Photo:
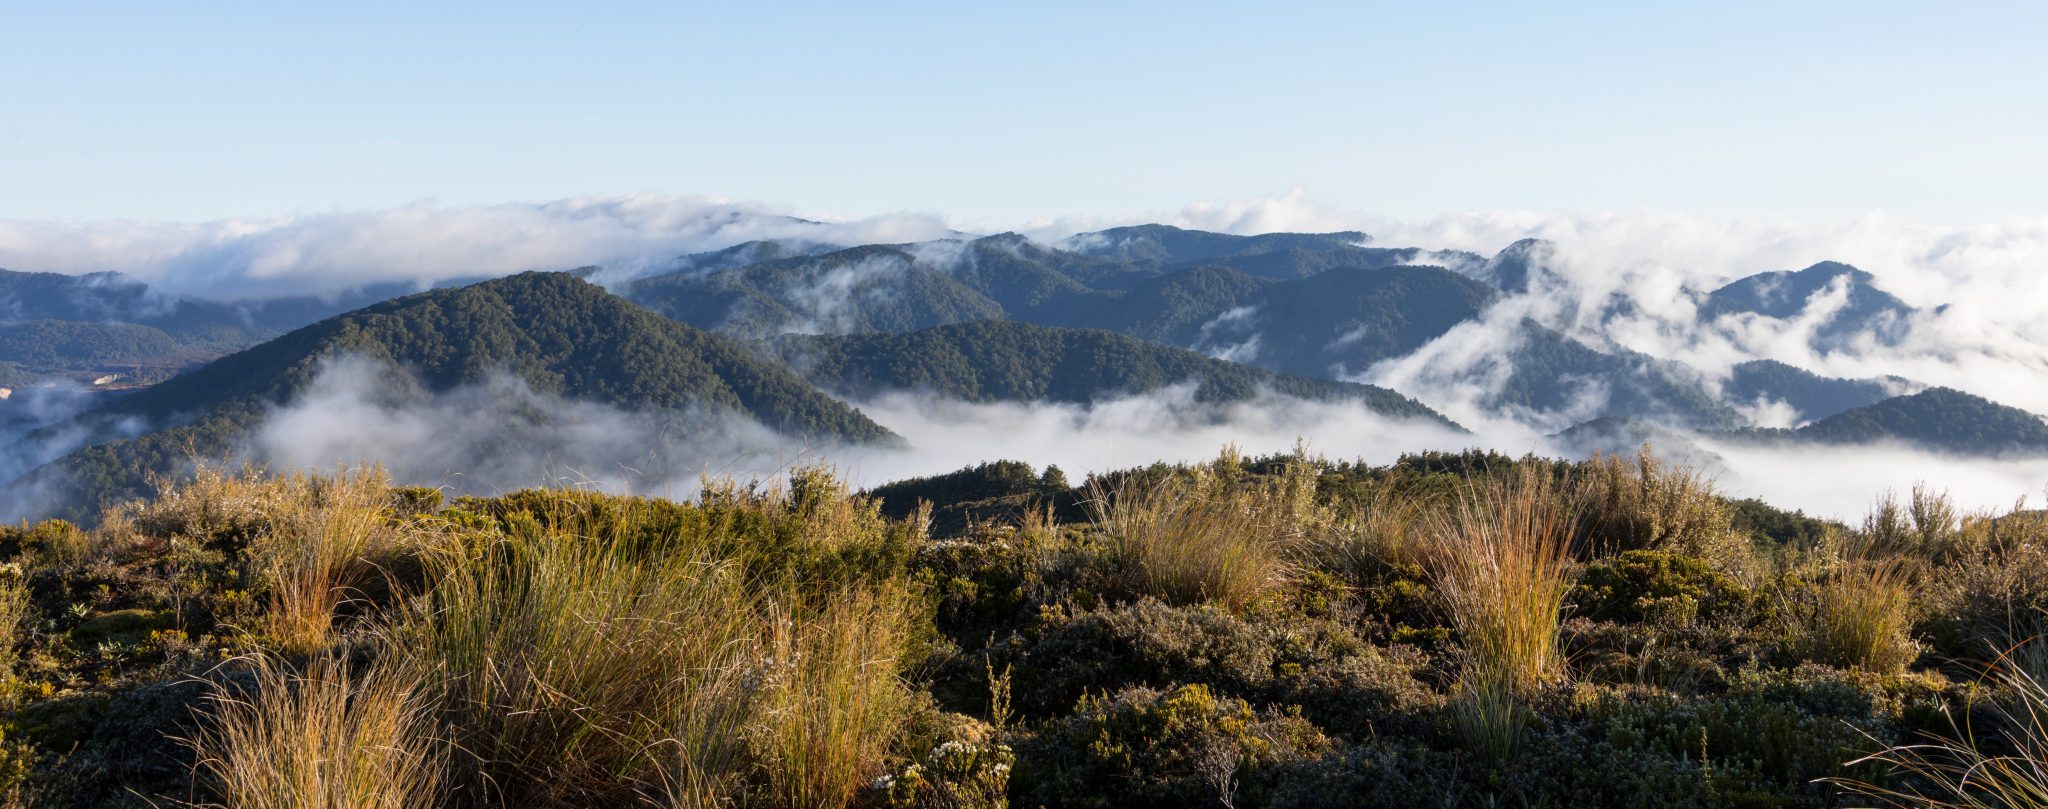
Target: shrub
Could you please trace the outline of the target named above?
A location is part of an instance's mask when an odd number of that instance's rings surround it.
[[[1994,701],[1990,719],[1981,727],[1968,720],[1952,721],[1947,731],[1916,744],[1896,745],[1850,763],[1883,766],[1892,777],[1889,783],[1869,779],[1838,777],[1832,781],[1846,791],[1879,801],[1882,805],[1923,809],[1974,809],[1994,807],[2037,807],[2048,803],[2048,691],[2035,671],[2028,671],[2018,660],[2004,659],[1987,676],[2003,693]]]
[[[1187,685],[1166,693],[1142,688],[1123,690],[1114,696],[1086,699],[1072,717],[1056,721],[1019,748],[1018,792],[1034,805],[1087,807],[1170,807],[1253,804],[1270,788],[1267,779],[1281,765],[1314,758],[1329,749],[1329,742],[1311,725],[1297,717],[1255,711],[1243,700],[1215,696],[1205,685]]]
[[[1705,559],[1657,551],[1631,550],[1614,559],[1597,560],[1585,566],[1570,594],[1575,614],[1611,621],[1632,622],[1648,621],[1680,626],[1696,622],[1748,618],[1754,609],[1755,595],[1730,577],[1711,568]]]
[[[1220,695],[1237,696],[1257,703],[1301,706],[1304,716],[1333,731],[1363,734],[1434,707],[1439,700],[1416,676],[1420,660],[1368,645],[1336,621],[1288,615],[1245,618],[1209,604],[1178,608],[1149,598],[1138,602],[1064,614],[1058,613],[996,652],[1013,662],[1020,705],[1035,716],[1065,711],[1086,693],[1106,693],[1146,684],[1204,684]]]
[[[1007,809],[1010,772],[1016,758],[1010,747],[998,743],[948,740],[935,747],[926,755],[897,774],[879,779],[873,786],[883,793],[882,802],[890,809]]]

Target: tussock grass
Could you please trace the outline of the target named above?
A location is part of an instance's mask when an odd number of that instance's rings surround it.
[[[26,581],[17,573],[0,573],[0,681],[4,681],[14,673],[14,669],[19,657],[18,645],[28,627],[28,622],[33,610],[33,602]]]
[[[776,603],[767,611],[766,655],[759,705],[747,731],[763,764],[772,804],[791,807],[847,806],[882,766],[888,744],[911,716],[911,695],[895,681],[894,673],[909,633],[908,600],[901,591],[850,588],[811,609]]]
[[[572,497],[556,501],[565,512],[513,523],[508,534],[435,560],[432,589],[394,632],[395,642],[437,686],[435,696],[462,747],[456,773],[465,789],[513,805],[609,805],[649,801],[680,807],[719,806],[746,795],[751,806],[840,806],[881,769],[883,753],[910,717],[908,692],[898,674],[910,636],[911,594],[893,579],[866,582],[850,574],[839,583],[752,575],[735,544],[773,541],[791,531],[821,545],[861,548],[876,537],[834,534],[872,512],[863,505],[827,502],[845,496],[841,487],[803,503],[803,492],[775,499],[774,512],[797,523],[754,522],[734,508],[762,517],[767,495],[747,495],[760,509],[730,500],[712,508],[719,520],[690,509],[669,513],[689,530],[664,530],[650,523],[659,511],[622,511],[597,520]],[[803,531],[806,516],[822,519],[821,531]],[[586,534],[567,529],[604,524],[603,533]]]
[[[1328,530],[1318,532],[1314,540],[1314,550],[1317,560],[1325,566],[1347,573],[1355,580],[1369,580],[1380,571],[1419,565],[1423,556],[1424,503],[1416,498],[1399,493],[1397,486],[1390,482],[1377,485],[1353,513],[1352,519],[1330,526]]]
[[[1846,667],[1876,672],[1898,672],[1920,654],[1911,636],[1918,561],[1889,551],[1866,536],[1837,539],[1832,566],[1788,611],[1795,624],[1794,631],[1807,644],[1803,652],[1814,659]]]
[[[1658,550],[1702,557],[1725,569],[1742,565],[1748,555],[1748,546],[1732,529],[1733,510],[1718,496],[1710,480],[1689,467],[1663,462],[1646,443],[1633,459],[1615,455],[1596,455],[1586,466],[1577,488],[1577,508],[1581,526],[1580,551],[1609,556],[1631,550]]]
[[[1525,465],[1511,478],[1478,483],[1433,522],[1426,567],[1443,599],[1466,655],[1452,704],[1452,717],[1470,747],[1502,758],[1513,751],[1529,714],[1522,700],[1533,692],[1561,681],[1567,673],[1559,635],[1565,598],[1570,587],[1569,568],[1573,546],[1573,519],[1563,491],[1553,478],[1533,465]]]
[[[284,478],[269,484],[298,491],[275,515],[277,529],[253,543],[249,549],[250,567],[267,592],[267,608],[262,617],[262,630],[282,652],[304,654],[324,648],[331,642],[337,608],[362,596],[362,588],[381,576],[385,565],[418,545],[412,534],[387,524],[385,514],[391,489],[382,469],[344,470],[332,476]]]
[[[274,656],[247,657],[254,678],[247,688],[218,684],[208,702],[206,719],[188,744],[196,751],[198,772],[212,781],[228,809],[408,809],[441,805],[450,750],[438,733],[416,674],[387,665],[357,670],[335,656],[314,657],[304,672],[293,671]]]
[[[1107,535],[1110,554],[1130,589],[1182,606],[1210,600],[1240,611],[1270,596],[1287,582],[1294,573],[1292,556],[1302,543],[1283,516],[1287,500],[1270,498],[1254,488],[1230,485],[1200,476],[1191,479],[1176,477],[1153,483],[1128,482],[1113,493],[1097,488],[1091,496],[1096,519]]]
[[[1504,678],[1518,690],[1538,687],[1561,680],[1566,667],[1557,637],[1568,587],[1572,546],[1571,515],[1558,485],[1540,470],[1526,466],[1510,480],[1479,483],[1433,523],[1426,566],[1444,600],[1472,666]]]
[[[1919,743],[1894,746],[1850,764],[1873,764],[1886,768],[1895,786],[1885,786],[1863,780],[1841,779],[1831,781],[1847,792],[1877,801],[1878,805],[1924,809],[2001,809],[2048,806],[2048,685],[2019,659],[2002,658],[1984,678],[2001,692],[1993,703],[1987,727],[1974,726],[1968,718],[1952,722],[1950,730]]]

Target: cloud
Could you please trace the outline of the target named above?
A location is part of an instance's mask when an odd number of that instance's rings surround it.
[[[366,462],[383,463],[399,480],[485,495],[538,485],[581,485],[612,491],[683,497],[694,493],[699,474],[773,475],[806,458],[836,464],[861,486],[952,471],[987,460],[1008,459],[1059,465],[1076,475],[1170,461],[1192,461],[1211,456],[1228,443],[1259,453],[1285,451],[1303,437],[1328,454],[1385,463],[1405,452],[1426,448],[1458,449],[1473,441],[1442,426],[1387,418],[1353,404],[1313,402],[1273,394],[1231,406],[1196,402],[1194,384],[1086,405],[963,402],[897,392],[853,403],[907,440],[902,447],[805,445],[730,411],[639,413],[535,391],[517,378],[502,375],[441,393],[425,394],[381,361],[347,357],[325,361],[309,390],[291,405],[272,409],[241,451],[242,457],[276,469],[325,469]]]
[[[277,468],[327,469],[366,461],[383,463],[402,481],[485,495],[540,485],[568,485],[677,498],[695,496],[700,474],[773,477],[804,461],[832,463],[860,487],[949,472],[997,458],[1058,465],[1073,476],[1167,462],[1203,461],[1228,444],[1252,454],[1285,453],[1299,441],[1332,458],[1387,464],[1409,452],[1487,448],[1510,454],[1567,455],[1565,448],[1512,422],[1485,424],[1474,434],[1456,434],[1438,424],[1389,418],[1352,404],[1308,401],[1270,393],[1236,404],[1197,403],[1192,383],[1091,403],[971,403],[900,391],[851,402],[906,441],[895,447],[808,445],[728,411],[639,413],[539,392],[510,375],[432,395],[417,393],[381,362],[344,358],[327,361],[307,395],[271,412],[247,444],[245,456]],[[1885,490],[1905,491],[1921,480],[1952,489],[1960,505],[1972,509],[2002,508],[2048,484],[2048,458],[1994,460],[1957,458],[1908,448],[1766,447],[1687,436],[1721,464],[1708,469],[1724,492],[1822,516],[1853,520]]]
[[[776,207],[711,198],[635,196],[473,206],[443,206],[426,203],[384,210],[317,213],[290,217],[201,223],[0,221],[0,268],[73,274],[114,270],[170,291],[230,298],[332,292],[381,283],[408,282],[424,286],[440,281],[599,265],[630,269],[667,267],[683,254],[719,249],[756,239],[795,239],[844,245],[927,240],[954,234],[937,216],[896,214],[828,221],[801,220]]]

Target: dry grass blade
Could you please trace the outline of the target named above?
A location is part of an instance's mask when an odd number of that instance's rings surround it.
[[[1249,490],[1213,483],[1204,485],[1175,478],[1154,485],[1129,484],[1114,493],[1093,492],[1097,520],[1109,537],[1110,551],[1132,590],[1183,605],[1213,600],[1235,610],[1251,606],[1284,585],[1293,573],[1291,557],[1296,541],[1269,501]]]
[[[335,657],[315,657],[304,674],[290,671],[277,658],[250,658],[254,681],[245,692],[227,684],[215,687],[199,732],[188,743],[197,754],[199,772],[212,781],[228,809],[409,809],[439,805],[450,748],[435,734],[432,711],[414,675],[389,666],[357,671]]]
[[[1501,758],[1512,754],[1529,713],[1521,699],[1532,691],[1560,681],[1566,674],[1559,632],[1569,582],[1573,521],[1561,491],[1541,469],[1525,464],[1512,480],[1478,484],[1434,523],[1426,565],[1456,627],[1466,656],[1451,714],[1469,747]]]

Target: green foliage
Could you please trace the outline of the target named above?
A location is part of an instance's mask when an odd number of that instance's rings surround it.
[[[1206,804],[1255,805],[1269,788],[1267,778],[1281,765],[1312,758],[1327,750],[1329,742],[1310,724],[1292,715],[1256,711],[1242,700],[1216,696],[1204,685],[1190,685],[1164,692],[1129,688],[1110,697],[1086,697],[1071,717],[1053,721],[1041,735],[1019,749],[1019,791],[1033,805],[1066,807],[1175,807]]]
[[[1872,405],[1893,395],[1894,385],[1884,381],[1828,378],[1773,360],[1753,360],[1735,365],[1731,370],[1731,378],[1721,386],[1723,398],[1731,402],[1749,404],[1762,400],[1784,402],[1795,408],[1799,421],[1813,421],[1855,408]]]
[[[1849,762],[1934,737],[1952,746],[1926,762],[2039,761],[2004,735],[2028,709],[2018,687],[1967,662],[1909,656],[1923,641],[2039,667],[2048,564],[2048,521],[2029,511],[1954,519],[1930,489],[1850,537],[1787,545],[1747,578],[1668,549],[1569,555],[1572,465],[1476,453],[1412,456],[1386,467],[1329,462],[1302,452],[1250,459],[1228,452],[1211,462],[1108,472],[1095,485],[1176,492],[1168,510],[1209,498],[1255,520],[1212,535],[1272,542],[1284,570],[1249,599],[1157,597],[1129,576],[1110,524],[1020,504],[1070,487],[1044,470],[1003,462],[877,489],[891,502],[856,495],[826,469],[801,468],[779,483],[710,482],[692,503],[554,490],[443,500],[438,491],[211,470],[105,515],[89,530],[63,521],[0,529],[0,627],[14,618],[13,664],[0,680],[0,797],[62,809],[185,801],[264,804],[249,796],[287,794],[286,773],[311,773],[356,796],[423,794],[399,764],[421,761],[444,788],[430,805],[896,806],[1472,806],[1831,807],[1863,788],[1924,790],[1940,781]],[[392,541],[334,543],[334,560],[375,560],[376,575],[332,578],[345,598],[304,610],[277,594],[309,540],[362,530]],[[961,504],[1020,503],[1015,519],[969,522],[945,540],[927,534],[925,497]],[[303,612],[320,631],[295,637],[278,623]]]
[[[1759,605],[1757,595],[1699,558],[1647,550],[1631,550],[1611,559],[1600,559],[1587,565],[1580,573],[1569,597],[1573,613],[1603,620],[1627,622],[1657,622],[1682,626],[1697,621],[1745,620],[1752,617]]]
[[[44,320],[7,323],[0,323],[0,359],[47,370],[93,368],[114,364],[174,361],[181,348],[177,341],[158,329],[129,323],[86,323]]]
[[[1322,728],[1347,735],[1369,733],[1372,728],[1399,726],[1438,701],[1416,675],[1421,667],[1418,655],[1371,646],[1335,620],[1295,618],[1284,622],[1243,618],[1212,605],[1176,607],[1150,599],[1067,614],[1058,608],[1041,612],[1040,621],[990,652],[1015,667],[1015,697],[1026,715],[1044,716],[1058,713],[1087,693],[1106,693],[1149,684],[1203,684],[1216,692],[1266,704],[1294,705]]]

